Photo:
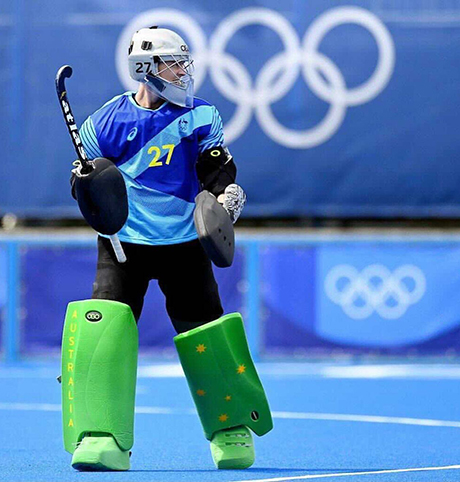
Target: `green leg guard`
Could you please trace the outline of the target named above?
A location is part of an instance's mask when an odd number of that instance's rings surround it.
[[[174,341],[207,439],[211,441],[211,451],[217,468],[232,469],[249,467],[254,461],[254,449],[250,429],[260,436],[274,428],[267,399],[249,352],[242,319],[240,313],[233,313],[189,331],[176,336]]]
[[[62,405],[64,440],[65,449],[73,455],[72,466],[79,470],[129,470],[129,451],[133,444],[134,408],[137,365],[138,341],[137,326],[130,307],[119,302],[104,300],[87,300],[69,303],[64,326],[62,346]]]

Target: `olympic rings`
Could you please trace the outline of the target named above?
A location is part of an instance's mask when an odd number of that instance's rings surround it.
[[[350,265],[338,265],[331,269],[325,279],[324,286],[326,294],[332,302],[342,307],[343,311],[351,318],[356,320],[365,319],[376,312],[384,319],[397,319],[404,315],[410,306],[420,301],[426,291],[426,279],[421,269],[413,265],[404,265],[399,267],[392,274],[386,266],[374,264],[367,267],[360,272],[354,267]],[[413,288],[409,290],[408,283],[404,280],[409,280]]]
[[[312,148],[325,142],[337,132],[345,118],[347,107],[356,106],[370,101],[380,94],[387,85],[393,73],[395,61],[395,49],[393,40],[388,30],[379,18],[369,11],[359,7],[345,6],[330,9],[315,19],[306,32],[301,43],[293,26],[279,13],[268,8],[256,7],[245,8],[232,13],[219,24],[208,42],[201,27],[190,15],[176,9],[155,9],[144,12],[134,18],[123,30],[118,41],[116,55],[116,67],[121,82],[127,89],[136,90],[136,82],[129,77],[128,62],[126,53],[133,32],[141,28],[155,24],[173,28],[184,34],[196,63],[195,87],[196,92],[204,81],[208,70],[214,85],[221,95],[237,105],[233,117],[225,124],[225,135],[228,145],[240,137],[250,124],[254,113],[259,124],[266,135],[283,146],[296,149]],[[367,29],[375,39],[378,49],[378,60],[376,68],[368,80],[361,85],[348,89],[344,77],[335,63],[319,51],[320,44],[328,33],[336,27],[348,23],[356,24]],[[287,128],[278,121],[272,111],[271,105],[286,96],[296,82],[300,73],[315,95],[330,105],[325,117],[314,127],[301,131]],[[282,42],[284,51],[273,56],[262,68],[254,81],[243,63],[225,50],[229,42],[239,30],[250,25],[261,25],[274,31]]]

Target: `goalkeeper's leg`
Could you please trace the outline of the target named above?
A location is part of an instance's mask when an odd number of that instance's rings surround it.
[[[138,335],[136,323],[130,307],[122,303],[105,300],[87,300],[69,303],[64,327],[62,347],[62,405],[64,440],[65,449],[73,454],[72,465],[76,470],[128,470],[130,465],[129,460],[129,451],[133,444],[134,407],[137,363]]]
[[[176,331],[181,334],[175,337],[175,342],[206,436],[211,442],[211,450],[217,468],[225,469],[250,467],[254,460],[254,449],[250,429],[260,436],[272,429],[272,422],[267,400],[250,355],[241,316],[237,313],[221,317],[223,312],[217,286],[210,262],[198,241],[169,247],[170,257],[165,259],[165,268],[158,282],[166,297],[166,306]]]

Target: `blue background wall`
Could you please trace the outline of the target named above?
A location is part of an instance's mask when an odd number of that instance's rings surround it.
[[[265,235],[239,238],[236,260],[231,268],[215,270],[225,312],[241,311],[246,323],[248,338],[255,356],[326,356],[347,354],[424,355],[457,355],[460,351],[460,305],[457,300],[460,289],[460,238],[456,236],[360,236],[296,236],[285,237]],[[96,253],[94,238],[77,239],[63,236],[57,239],[42,236],[33,238],[0,239],[0,306],[2,314],[2,343],[6,357],[59,351],[64,315],[68,301],[90,298],[95,269]],[[152,280],[139,324],[141,349],[163,354],[174,353],[172,339],[174,332],[165,311],[164,300],[156,282]]]
[[[159,0],[154,3],[144,0],[134,2],[100,0],[65,2],[21,0],[0,0],[0,137],[2,144],[0,211],[40,217],[80,216],[68,190],[69,167],[74,156],[54,92],[54,75],[63,63],[74,66],[74,77],[68,81],[69,97],[79,122],[113,96],[130,88],[122,58],[131,30],[157,23],[180,31],[190,43],[197,62],[198,94],[217,105],[226,124],[229,145],[239,165],[239,180],[248,192],[249,202],[244,216],[431,216],[460,214],[460,177],[458,121],[458,101],[460,94],[460,1],[326,0],[249,1],[197,0]],[[216,54],[225,27],[236,27],[225,48],[226,54]],[[240,15],[247,20],[237,30]],[[288,56],[284,43],[293,45]],[[307,49],[300,48],[306,34]],[[302,64],[308,75],[299,73]]]

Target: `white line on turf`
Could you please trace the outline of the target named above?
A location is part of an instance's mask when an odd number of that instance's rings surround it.
[[[0,403],[0,410],[24,411],[61,411],[61,404],[41,404],[19,403]]]
[[[400,379],[414,378],[431,379],[456,379],[460,378],[460,367],[448,365],[407,365],[401,364],[399,365],[366,365],[344,366],[327,366],[322,368],[321,375],[325,378],[365,379],[399,378]]]
[[[302,363],[262,363],[257,365],[259,374],[266,376],[279,376],[283,377],[294,376],[303,376],[333,379],[380,379],[385,378],[406,379],[410,378],[419,379],[460,379],[460,365],[426,364],[385,364],[375,365],[371,364],[363,365],[337,365]],[[180,364],[139,365],[138,378],[181,378],[185,376]]]
[[[311,420],[335,421],[388,424],[408,425],[437,427],[460,428],[460,421],[455,421],[401,417],[395,417],[364,415],[344,414],[316,413],[273,411],[272,414],[274,419]],[[0,410],[25,411],[61,411],[61,404],[42,404],[20,403],[0,403]],[[141,414],[187,415],[196,414],[196,409],[178,409],[167,407],[143,406],[137,406],[135,412]]]
[[[257,365],[259,374],[265,377],[272,376],[277,378],[298,377],[303,377],[333,379],[396,379],[400,380],[413,379],[435,379],[456,380],[460,379],[460,365],[450,364],[372,364],[360,365],[293,362],[279,363],[272,363],[264,362]],[[60,368],[44,367],[13,368],[0,366],[0,379],[32,378],[37,379],[54,379],[59,372]],[[138,369],[138,378],[184,378],[183,370],[179,363],[140,365]]]
[[[247,479],[234,482],[278,482],[296,480],[318,479],[338,477],[367,475],[388,474],[396,473],[413,472],[433,471],[450,470],[456,470],[460,469],[460,465],[453,465],[449,466],[429,467],[397,469],[382,470],[359,472],[353,472],[330,474],[325,474],[317,475],[319,474],[310,475],[286,477],[262,479]]]
[[[460,428],[460,421],[453,421],[430,419],[424,419],[404,417],[375,416],[369,415],[340,414],[324,413],[283,412],[274,411],[272,414],[274,418],[284,419],[307,420],[339,421],[352,422],[374,423],[427,426],[440,427],[449,427]]]
[[[57,412],[61,411],[61,404],[41,404],[19,403],[0,403],[0,410],[25,411],[53,411]],[[167,407],[139,406],[135,408],[135,413],[148,414],[164,414],[168,415],[175,414],[187,414],[196,413],[195,409],[186,410],[188,409],[175,409]]]

